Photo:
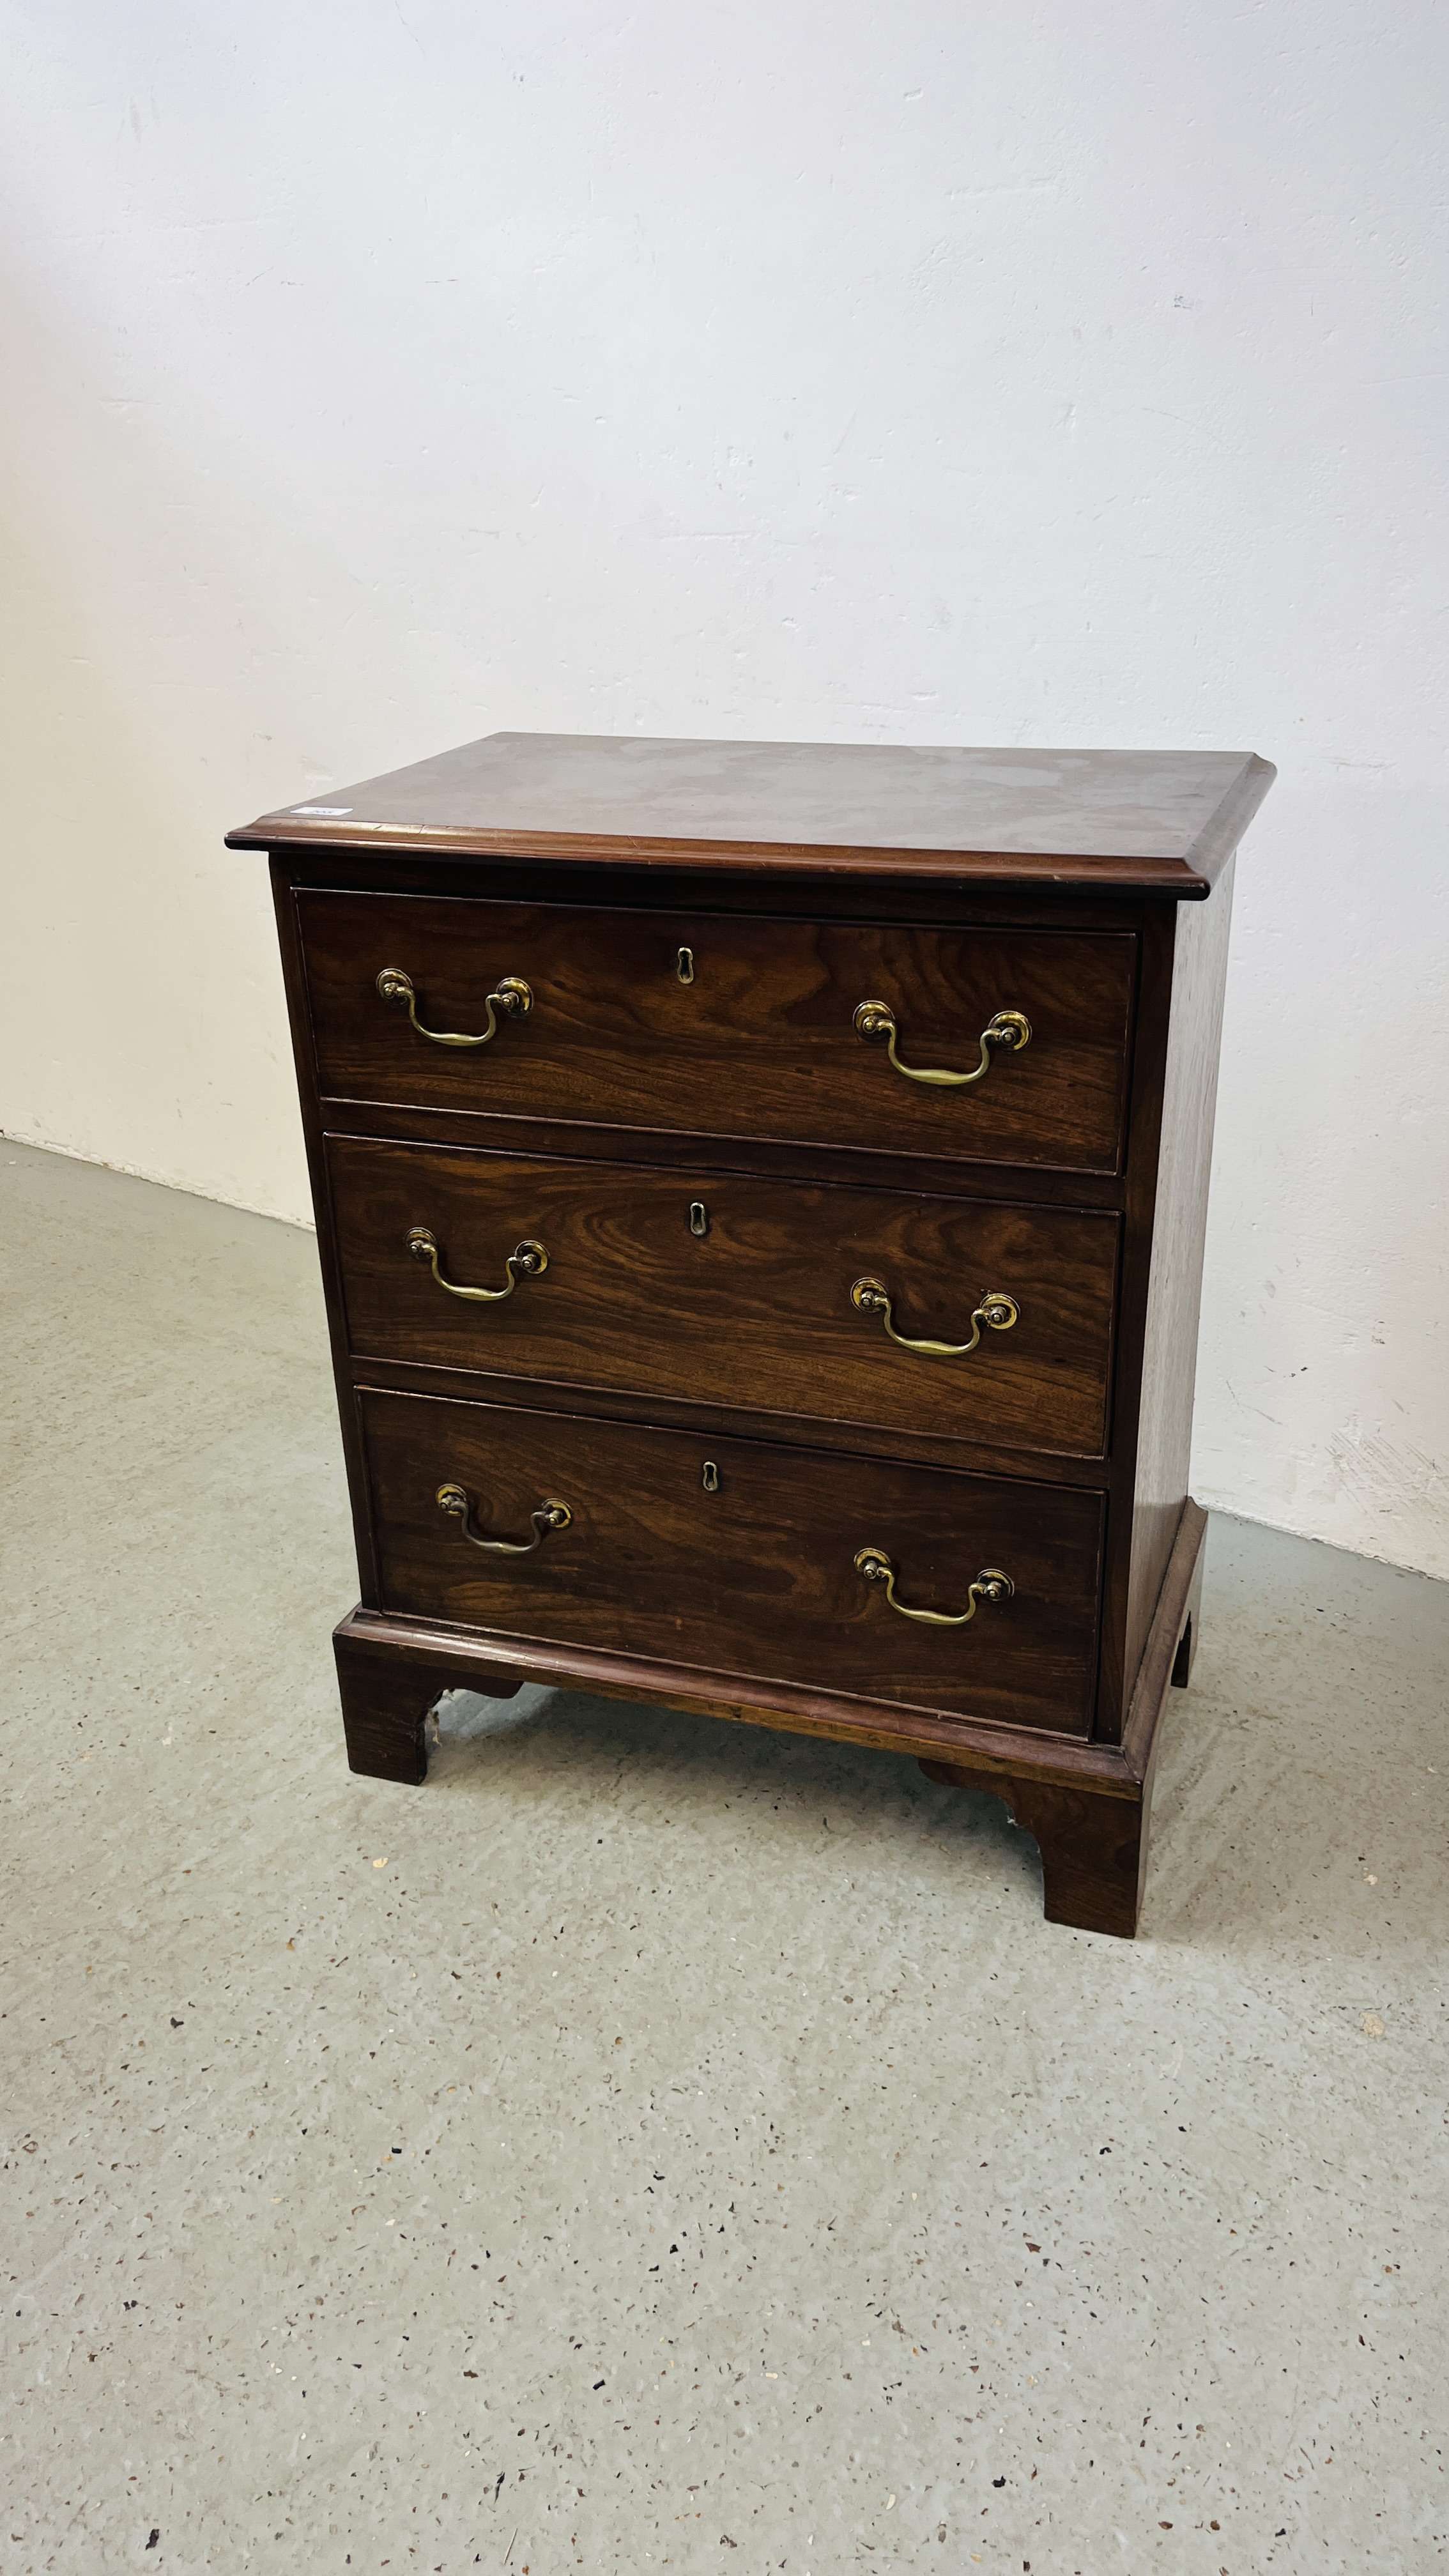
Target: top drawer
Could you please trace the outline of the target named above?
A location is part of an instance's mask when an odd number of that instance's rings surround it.
[[[1120,1165],[1136,945],[1134,935],[850,924],[304,890],[297,898],[323,1096],[440,1110],[1112,1173]]]

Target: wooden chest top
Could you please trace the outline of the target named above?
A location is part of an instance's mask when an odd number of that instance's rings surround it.
[[[227,837],[232,848],[391,847],[462,857],[518,855],[544,860],[752,872],[767,869],[982,885],[1053,884],[1098,892],[1200,899],[1208,894],[1276,774],[1253,753],[1210,751],[981,749],[599,737],[500,732],[447,753],[264,816]]]

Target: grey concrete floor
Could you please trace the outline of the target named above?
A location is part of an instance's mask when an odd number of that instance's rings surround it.
[[[1214,1523],[1198,1677],[1170,1702],[1144,1935],[1135,1947],[1044,1925],[1036,1851],[995,1802],[940,1791],[895,1759],[536,1690],[514,1705],[453,1699],[425,1790],[357,1781],[345,1769],[327,1633],[355,1593],[312,1240],[285,1227],[57,1158],[1,1144],[12,1445],[5,1483],[4,2368],[0,2568],[630,2571],[1102,2571],[1422,2570],[1445,2556],[1446,1587],[1231,1521]]]

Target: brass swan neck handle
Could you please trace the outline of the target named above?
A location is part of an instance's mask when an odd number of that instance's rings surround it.
[[[510,1017],[525,1017],[533,1008],[533,995],[527,982],[511,975],[501,979],[496,990],[485,997],[486,1026],[479,1034],[442,1033],[425,1026],[417,1015],[417,995],[412,979],[403,969],[385,966],[376,977],[376,990],[385,1004],[405,1009],[411,1025],[419,1035],[443,1047],[476,1048],[488,1044],[496,1033],[499,1012]]]
[[[516,1542],[482,1537],[472,1526],[472,1504],[466,1488],[451,1481],[438,1487],[435,1498],[439,1509],[459,1523],[463,1536],[472,1544],[485,1552],[509,1555],[532,1553],[550,1531],[562,1531],[570,1525],[573,1516],[567,1504],[555,1499],[546,1499],[530,1514],[534,1535],[528,1541]]]
[[[868,1276],[856,1280],[850,1292],[853,1305],[862,1312],[881,1315],[886,1334],[898,1347],[917,1354],[947,1357],[967,1356],[980,1345],[983,1325],[997,1332],[1011,1329],[1019,1319],[1019,1307],[1014,1299],[1002,1292],[986,1292],[971,1316],[971,1337],[957,1346],[937,1339],[905,1337],[895,1329],[892,1298],[881,1280]]]
[[[512,1296],[520,1277],[540,1277],[549,1267],[549,1258],[543,1244],[533,1239],[523,1239],[506,1259],[507,1281],[503,1287],[494,1289],[458,1284],[444,1277],[440,1265],[440,1252],[436,1238],[428,1228],[418,1226],[411,1229],[405,1239],[407,1251],[415,1258],[429,1263],[434,1281],[451,1295],[468,1301],[486,1303],[502,1302]]]
[[[854,1568],[867,1583],[884,1584],[886,1598],[891,1607],[902,1616],[921,1623],[953,1627],[969,1623],[975,1616],[978,1605],[982,1600],[995,1602],[1013,1597],[1014,1585],[1010,1577],[999,1569],[983,1568],[969,1586],[966,1610],[959,1614],[946,1614],[926,1609],[912,1608],[897,1599],[895,1591],[895,1569],[890,1558],[878,1547],[864,1547],[854,1557]]]
[[[1020,1012],[1010,1008],[996,1012],[979,1036],[980,1056],[976,1068],[966,1071],[913,1067],[903,1062],[896,1049],[899,1030],[896,1014],[886,1002],[869,998],[856,1007],[852,1025],[863,1043],[886,1040],[888,1059],[895,1070],[912,1081],[935,1087],[964,1087],[981,1081],[990,1070],[994,1048],[1008,1053],[1021,1052],[1030,1043],[1032,1032],[1028,1019]]]

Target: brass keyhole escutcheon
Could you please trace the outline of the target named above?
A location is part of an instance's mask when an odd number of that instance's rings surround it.
[[[715,1461],[708,1460],[703,1463],[701,1481],[703,1490],[708,1493],[716,1493],[719,1488],[719,1470]]]
[[[688,1220],[690,1233],[697,1238],[703,1238],[708,1234],[709,1220],[708,1211],[704,1202],[696,1200],[690,1203]]]
[[[695,969],[693,949],[687,946],[680,946],[677,951],[676,970],[678,981],[683,985],[691,985],[695,978]]]

